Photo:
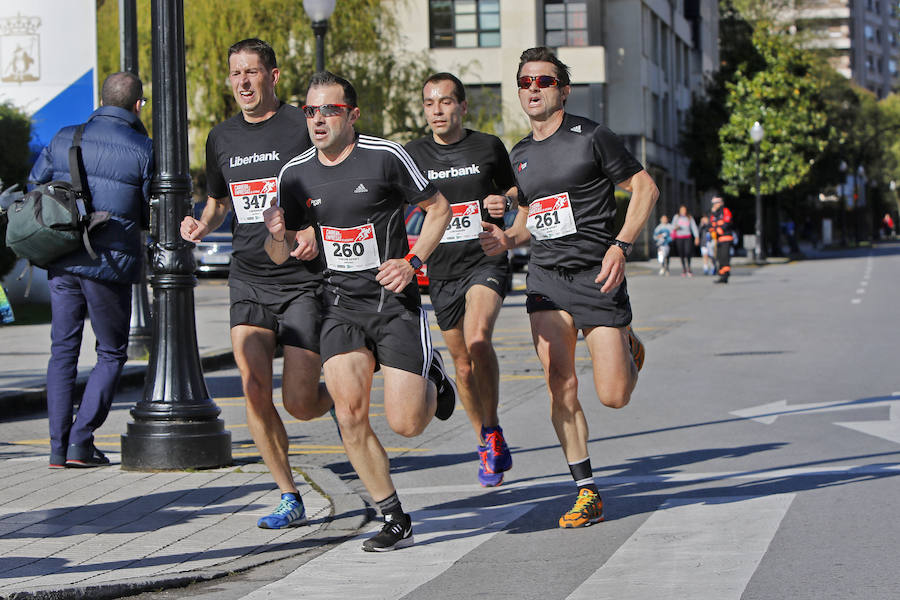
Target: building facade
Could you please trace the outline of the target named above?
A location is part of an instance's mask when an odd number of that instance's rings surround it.
[[[479,110],[479,98],[493,98],[496,118],[495,132],[510,145],[529,132],[528,122],[519,105],[515,77],[520,54],[526,48],[543,45],[555,48],[561,60],[571,67],[573,85],[566,110],[608,125],[626,140],[627,145],[652,174],[661,191],[656,215],[673,214],[683,202],[697,215],[703,208],[688,174],[688,160],[679,150],[680,132],[694,94],[702,93],[704,80],[718,65],[718,0],[396,0],[403,16],[406,51],[427,50],[437,69],[456,73],[468,87],[470,110]]]
[[[895,90],[898,83],[898,67],[900,60],[900,9],[896,0],[804,0],[798,3],[792,15],[800,32],[808,38],[808,43],[811,47],[823,49],[829,53],[832,65],[836,70],[862,87],[883,98]]]

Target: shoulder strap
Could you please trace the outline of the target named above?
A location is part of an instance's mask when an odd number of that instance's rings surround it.
[[[80,143],[84,129],[86,124],[82,123],[76,129],[68,155],[70,174],[73,188],[78,195],[82,202],[78,205],[82,217],[86,217],[89,213],[93,211],[91,196],[84,167]]]
[[[96,260],[97,256],[89,240],[89,227],[93,210],[91,193],[88,184],[84,166],[80,143],[86,123],[82,123],[76,128],[68,155],[70,174],[73,188],[76,193],[76,201],[82,222],[82,237],[83,243],[90,257]]]

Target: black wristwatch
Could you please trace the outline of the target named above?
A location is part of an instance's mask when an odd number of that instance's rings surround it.
[[[412,253],[410,253],[405,256],[405,258],[414,269],[417,273],[420,271],[423,265],[423,261],[419,257]]]
[[[632,251],[633,247],[632,243],[625,242],[621,240],[615,239],[613,244],[617,246],[622,250],[625,257],[628,257]]]

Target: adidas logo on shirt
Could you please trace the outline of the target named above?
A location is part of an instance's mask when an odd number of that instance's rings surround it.
[[[582,133],[582,127],[580,124],[570,128],[571,133],[572,132],[577,133]]]
[[[368,190],[361,182],[354,191],[354,193],[363,193],[368,192]]]

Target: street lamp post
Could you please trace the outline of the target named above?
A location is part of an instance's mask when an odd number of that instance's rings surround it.
[[[857,167],[856,175],[854,179],[853,215],[854,229],[854,236],[857,247],[860,243],[861,239],[859,211],[861,199],[860,194],[865,192],[865,169],[862,164]],[[860,183],[862,180],[862,186]]]
[[[139,282],[132,285],[132,302],[127,352],[129,359],[144,359],[149,356],[152,339],[150,304],[147,289],[147,261],[146,254],[147,242],[146,233],[141,233],[141,269]],[[139,77],[137,18],[136,0],[119,0],[120,42],[120,67],[122,71],[128,71]]]
[[[336,0],[303,0],[303,4],[305,12],[312,22],[312,27],[316,41],[316,71],[322,71],[325,69],[324,46],[324,40],[328,27],[328,20],[332,14],[335,8]]]
[[[756,210],[755,232],[756,236],[755,260],[758,264],[766,261],[766,250],[764,240],[764,230],[763,209],[761,197],[760,164],[760,145],[764,135],[764,129],[760,123],[756,121],[750,130],[750,136],[755,146],[756,180],[756,202],[755,206]]]
[[[846,174],[848,167],[846,161],[842,160],[839,165],[839,169],[841,173],[840,194],[840,205],[839,210],[841,233],[841,246],[845,248],[847,244],[846,235],[846,221],[845,214],[847,209],[846,204],[845,192],[846,182]]]
[[[193,288],[196,284],[191,245],[180,237],[180,221],[190,210],[191,179],[188,170],[187,135],[187,111],[182,0],[152,0],[153,112],[156,171],[151,184],[151,229],[154,241],[151,259],[151,282],[154,292],[153,342],[142,398],[131,411],[132,419],[121,438],[122,468],[130,470],[155,470],[220,467],[231,463],[231,435],[219,418],[220,410],[209,396],[202,373],[197,345]]]

